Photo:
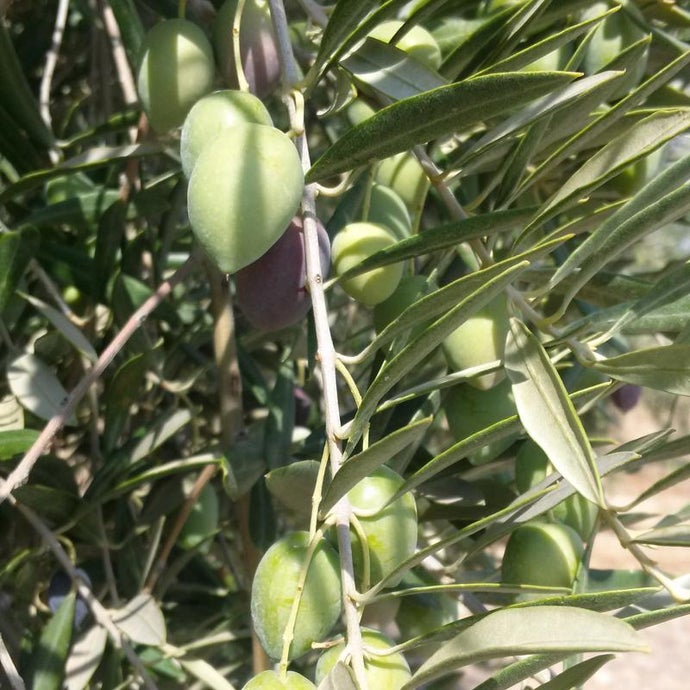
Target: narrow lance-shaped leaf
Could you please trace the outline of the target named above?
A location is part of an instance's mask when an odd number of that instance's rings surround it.
[[[394,457],[396,453],[419,439],[426,431],[432,419],[425,418],[393,432],[344,462],[331,481],[321,502],[320,509],[321,515],[325,515],[348,491],[379,467]]]
[[[469,664],[507,656],[535,653],[562,652],[608,652],[645,651],[648,647],[634,629],[623,621],[609,615],[573,607],[539,606],[530,608],[500,609],[489,614],[464,630],[430,657],[404,686],[402,690],[411,690]]]
[[[690,344],[681,343],[642,349],[593,363],[593,368],[618,380],[675,394],[686,396],[690,395]]]
[[[372,160],[385,158],[441,136],[464,130],[476,123],[504,113],[562,86],[578,76],[573,73],[530,73],[516,72],[479,77],[441,87],[400,101],[379,111],[365,121],[350,130],[321,156],[307,173],[307,182],[313,182],[355,168]]]
[[[445,79],[416,60],[408,56],[404,51],[375,39],[368,38],[357,50],[341,60],[340,65],[359,81],[375,89],[380,93],[394,100],[401,100],[442,86],[447,83]]]
[[[661,546],[669,546],[686,547],[690,546],[690,524],[680,524],[656,528],[635,537],[633,541],[638,543]]]
[[[385,394],[398,383],[403,376],[410,371],[434,349],[464,321],[481,308],[513,281],[528,267],[529,263],[526,261],[505,269],[476,290],[472,292],[455,307],[431,325],[381,368],[377,376],[364,395],[351,425],[349,438],[345,451],[346,456],[351,454],[372,414]],[[491,269],[487,269],[487,278],[491,273]]]
[[[32,257],[36,256],[40,239],[38,231],[33,228],[28,227],[21,230],[12,232],[3,232],[0,236],[0,314],[4,311],[10,299],[14,294],[25,271]]]
[[[76,603],[76,593],[72,590],[63,600],[45,627],[41,635],[40,640],[30,661],[32,690],[59,690],[62,686],[66,663],[73,632],[73,626]]]
[[[521,421],[529,435],[544,451],[553,465],[572,486],[588,500],[600,505],[604,504],[593,452],[585,431],[563,383],[540,342],[532,335],[524,324],[516,319],[511,319],[505,354],[505,370],[511,381],[516,404]]]
[[[98,358],[96,351],[80,330],[63,314],[51,306],[42,301],[28,294],[21,293],[23,298],[33,306],[48,319],[59,332],[80,352],[91,361],[95,362]]]
[[[690,111],[670,112],[661,111],[653,113],[597,151],[581,168],[568,178],[556,193],[545,205],[533,223],[538,224],[553,216],[561,209],[574,203],[637,160],[651,152],[685,130],[690,126]]]

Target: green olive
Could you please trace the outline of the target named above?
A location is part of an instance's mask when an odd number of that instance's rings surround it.
[[[285,231],[299,206],[304,186],[302,166],[295,147],[290,139],[282,132],[274,128],[263,125],[245,123],[224,131],[216,137],[212,146],[204,148],[198,158],[189,182],[188,193],[188,210],[191,227],[200,244],[223,272],[233,273],[259,258],[274,244]]]
[[[332,244],[332,262],[335,273],[341,275],[375,253],[395,244],[395,239],[388,229],[382,225],[368,222],[349,223],[337,233]],[[385,300],[395,291],[402,277],[403,263],[395,263],[380,267],[341,281],[342,288],[353,298],[366,306],[373,306]]]
[[[534,521],[517,527],[511,534],[506,545],[502,563],[502,581],[507,584],[513,584],[560,587],[571,587],[578,571],[583,553],[582,541],[577,533],[568,526],[557,523],[550,523],[539,521]]]
[[[282,657],[283,637],[298,590],[300,579],[308,557],[309,537],[308,532],[291,532],[275,542],[262,557],[255,574],[251,594],[251,613],[255,631],[263,647],[269,656],[276,659]],[[295,659],[310,650],[312,643],[320,641],[328,635],[340,616],[341,608],[340,567],[337,553],[325,539],[320,539],[313,553],[299,605],[293,637],[288,658]]]
[[[180,126],[194,103],[212,89],[215,71],[212,47],[202,29],[192,22],[180,18],[165,20],[155,25],[144,38],[137,78],[138,92],[152,127],[161,133]]]
[[[410,236],[412,229],[412,221],[408,210],[405,204],[394,190],[373,182],[370,195],[368,213],[366,221],[383,225],[398,239],[404,239]]]
[[[272,126],[273,122],[267,109],[259,99],[250,93],[233,90],[222,90],[210,94],[200,99],[191,109],[184,122],[181,134],[180,150],[183,172],[189,178],[201,150],[210,142],[214,141],[220,132],[242,123],[253,123]]]
[[[432,34],[420,25],[416,25],[411,28],[395,43],[396,47],[405,52],[418,61],[431,69],[436,70],[441,66],[441,52]],[[401,20],[388,20],[383,22],[370,32],[370,36],[384,42],[388,43],[403,25]]]
[[[546,454],[533,440],[528,439],[521,446],[515,458],[515,479],[516,487],[520,493],[524,493],[540,482],[553,470]],[[588,540],[592,535],[598,514],[598,507],[576,492],[554,508],[551,513],[555,519],[570,527],[578,533],[582,539]]]
[[[481,430],[486,428],[505,418],[517,414],[510,383],[506,378],[501,383],[488,390],[482,390],[463,384],[453,387],[445,397],[444,408],[450,430],[456,441],[462,440]],[[496,458],[513,443],[517,434],[488,443],[480,449],[467,456],[473,464],[483,464]]]
[[[376,170],[376,181],[381,184],[392,189],[403,201],[412,215],[416,217],[425,200],[429,187],[429,180],[423,169],[415,157],[409,153],[404,152],[381,161]]]
[[[389,649],[393,646],[393,642],[379,631],[368,629],[362,629],[362,637],[365,648],[365,671],[368,687],[372,690],[399,690],[411,677],[410,669],[404,657],[400,652],[384,655],[366,654],[366,648],[384,651]],[[318,660],[315,672],[315,680],[317,685],[322,682],[340,658],[344,649],[344,644],[339,644],[326,651]]]
[[[284,679],[276,671],[268,670],[260,673],[245,684],[242,690],[315,690],[316,686],[306,678],[300,674],[293,671],[288,671]]]
[[[387,466],[381,466],[368,477],[360,481],[347,495],[366,537],[370,560],[370,583],[377,583],[415,553],[418,527],[416,504],[410,491],[389,503],[389,501],[404,483],[403,478]],[[353,552],[356,564],[361,573],[363,561],[359,540],[356,536],[353,542]],[[402,575],[387,581],[387,586],[395,586],[402,580]]]
[[[443,350],[449,365],[453,371],[458,371],[503,359],[508,328],[508,313],[505,295],[500,295],[469,318],[443,341]],[[468,383],[483,390],[489,389],[502,380],[504,375],[502,369],[492,373],[473,378]]]

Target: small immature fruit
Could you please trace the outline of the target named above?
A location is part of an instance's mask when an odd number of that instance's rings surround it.
[[[413,495],[409,492],[389,503],[392,497],[404,483],[403,478],[387,466],[381,466],[372,474],[359,482],[348,494],[352,508],[366,536],[370,560],[370,584],[376,584],[415,553],[417,542],[417,510]],[[363,561],[361,546],[355,532],[353,531],[353,553],[358,570],[362,573]],[[402,575],[387,582],[388,587],[396,586],[402,579]]]
[[[561,587],[571,587],[577,573],[583,553],[582,541],[575,531],[563,524],[535,521],[520,526],[511,533],[504,552],[502,566],[502,581],[507,584],[516,584]]]
[[[386,650],[393,647],[393,642],[379,631],[364,628],[361,632],[365,648],[365,671],[368,687],[372,690],[399,690],[411,677],[410,669],[402,653],[398,652],[382,656],[366,652],[366,647],[376,650]],[[338,661],[345,646],[341,644],[328,649],[318,660],[315,672],[315,680],[318,685],[328,674]]]
[[[315,690],[316,686],[306,678],[300,674],[293,671],[288,671],[285,679],[282,679],[278,673],[272,670],[268,670],[258,674],[245,684],[242,690]]]
[[[450,430],[456,441],[462,440],[508,417],[517,414],[510,382],[505,378],[501,383],[486,391],[464,384],[453,387],[448,393],[444,402],[444,408]],[[490,442],[468,456],[469,461],[476,465],[483,464],[496,458],[514,442],[516,436],[512,435],[506,438]]]
[[[289,533],[272,545],[261,559],[254,577],[251,596],[251,614],[256,633],[264,649],[270,657],[277,659],[281,657],[284,633],[294,601],[298,594],[298,584],[308,556],[309,534],[301,531]],[[326,540],[321,539],[314,551],[299,604],[293,638],[288,657],[291,660],[309,651],[313,642],[319,641],[326,637],[337,621],[341,611],[340,571],[337,553]]]
[[[441,66],[441,52],[437,43],[432,34],[421,26],[415,25],[400,38],[395,44],[397,48],[406,52],[415,59],[431,69],[436,70]],[[389,42],[403,25],[401,20],[389,20],[383,22],[370,32],[370,36],[384,42]]]
[[[180,150],[183,172],[188,179],[202,149],[216,138],[219,133],[241,123],[252,123],[273,126],[272,119],[267,109],[259,99],[250,93],[233,90],[222,90],[210,94],[197,101],[185,119],[181,134]]]
[[[453,371],[459,371],[472,367],[503,359],[509,320],[506,299],[500,295],[469,318],[447,337],[443,343],[443,350],[449,365]],[[497,384],[504,377],[503,370],[473,378],[467,383],[485,391]]]
[[[341,275],[375,253],[394,245],[396,241],[384,225],[366,222],[355,222],[347,225],[340,230],[334,239],[332,247],[332,260],[336,274]],[[352,297],[366,306],[373,306],[388,298],[396,289],[402,276],[403,263],[395,263],[380,267],[341,281],[342,288]]]
[[[240,24],[240,53],[243,69],[251,92],[262,98],[271,93],[280,81],[280,66],[276,41],[270,16],[267,0],[246,0]],[[225,84],[233,89],[239,87],[235,60],[233,26],[238,0],[226,0],[217,14],[213,29],[213,41],[219,67]]]
[[[301,217],[295,217],[278,241],[260,258],[238,271],[235,276],[237,303],[247,319],[254,327],[266,331],[274,331],[289,327],[301,321],[311,308],[311,299],[306,287],[306,264]],[[328,235],[321,223],[317,223],[320,254],[321,274],[324,279],[328,275],[330,259],[330,243]]]
[[[206,484],[202,490],[179,535],[178,542],[183,549],[192,549],[202,544],[202,549],[207,551],[210,546],[209,537],[215,533],[218,528],[219,518],[219,504],[218,497],[212,485]]]
[[[188,186],[188,208],[190,223],[198,241],[223,272],[233,273],[259,258],[280,238],[297,210],[302,196],[304,181],[301,163],[292,141],[282,132],[272,127],[245,123],[220,133],[211,145],[202,151],[193,170]]]
[[[524,493],[543,480],[553,469],[546,454],[532,439],[528,439],[522,445],[515,458],[515,478],[516,488],[520,493]],[[573,529],[584,540],[589,540],[593,532],[598,514],[598,507],[578,493],[572,495],[556,506],[550,512],[555,519]]]
[[[376,172],[376,181],[381,184],[392,189],[403,201],[412,215],[416,215],[424,202],[430,185],[428,177],[415,157],[408,153],[401,153],[381,161]]]
[[[138,93],[153,128],[161,132],[180,126],[194,103],[212,89],[215,69],[212,48],[202,29],[190,21],[178,18],[165,20],[155,25],[146,36],[143,42],[141,59],[137,77]]]

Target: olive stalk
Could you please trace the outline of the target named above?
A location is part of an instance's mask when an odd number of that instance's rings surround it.
[[[336,368],[336,354],[328,322],[328,312],[325,298],[316,222],[315,187],[306,184],[302,200],[303,222],[308,287],[311,295],[322,381],[326,435],[329,453],[331,471],[334,475],[342,463],[342,446],[338,435],[341,425],[339,409]],[[351,654],[351,663],[357,683],[363,690],[367,690],[362,639],[357,606],[355,600],[357,593],[354,572],[350,526],[352,511],[348,498],[344,496],[335,506],[334,513],[339,550],[344,614],[348,647]],[[304,130],[303,109],[297,107],[297,100],[302,96],[296,89],[300,79],[292,49],[283,0],[269,0],[272,21],[275,31],[285,90],[295,89],[293,98],[286,98],[292,130],[297,133],[295,142],[305,173],[311,166],[309,150]]]

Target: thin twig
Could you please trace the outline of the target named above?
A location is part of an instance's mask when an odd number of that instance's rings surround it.
[[[67,19],[69,4],[69,0],[59,0],[59,2],[56,14],[56,19],[50,47],[46,55],[46,60],[40,85],[39,94],[39,107],[41,116],[50,130],[52,124],[52,120],[50,112],[50,97],[52,82],[61,46]]]
[[[77,405],[90,388],[99,378],[135,332],[139,329],[150,315],[171,292],[180,283],[189,275],[196,264],[196,255],[191,255],[183,265],[167,280],[163,282],[153,294],[135,311],[121,330],[106,348],[94,365],[81,380],[65,400],[59,413],[55,414],[48,422],[39,436],[17,466],[0,486],[0,504],[5,501],[14,489],[26,481],[34,465],[42,454],[46,452],[57,434],[75,410]]]
[[[307,280],[312,302],[318,349],[318,357],[322,373],[322,382],[325,422],[331,469],[334,474],[342,463],[342,448],[337,433],[341,426],[338,397],[336,366],[336,355],[329,326],[321,267],[316,220],[315,189],[314,185],[306,185],[302,201]],[[334,508],[340,560],[345,624],[347,633],[347,644],[352,656],[352,667],[357,681],[362,690],[367,690],[362,640],[358,612],[355,600],[357,594],[352,553],[350,526],[351,507],[346,495]],[[282,0],[268,0],[276,36],[286,89],[295,89],[300,79],[291,44],[286,14]],[[307,138],[304,132],[303,109],[296,106],[301,94],[294,91],[294,98],[287,98],[291,128],[297,135],[295,141],[305,173],[311,166]]]
[[[84,582],[71,560],[53,533],[32,509],[16,500],[13,496],[9,496],[9,500],[12,505],[31,525],[40,535],[53,553],[63,569],[70,577],[74,583],[79,596],[84,600],[93,615],[96,622],[106,630],[115,647],[122,650],[128,658],[133,667],[138,671],[145,686],[150,690],[159,690],[149,675],[144,665],[124,635],[112,619],[109,613],[92,592],[88,585]],[[5,489],[4,485],[0,485],[0,489]]]
[[[15,666],[11,656],[8,651],[1,634],[0,635],[0,664],[10,685],[13,690],[25,690],[25,685]]]

